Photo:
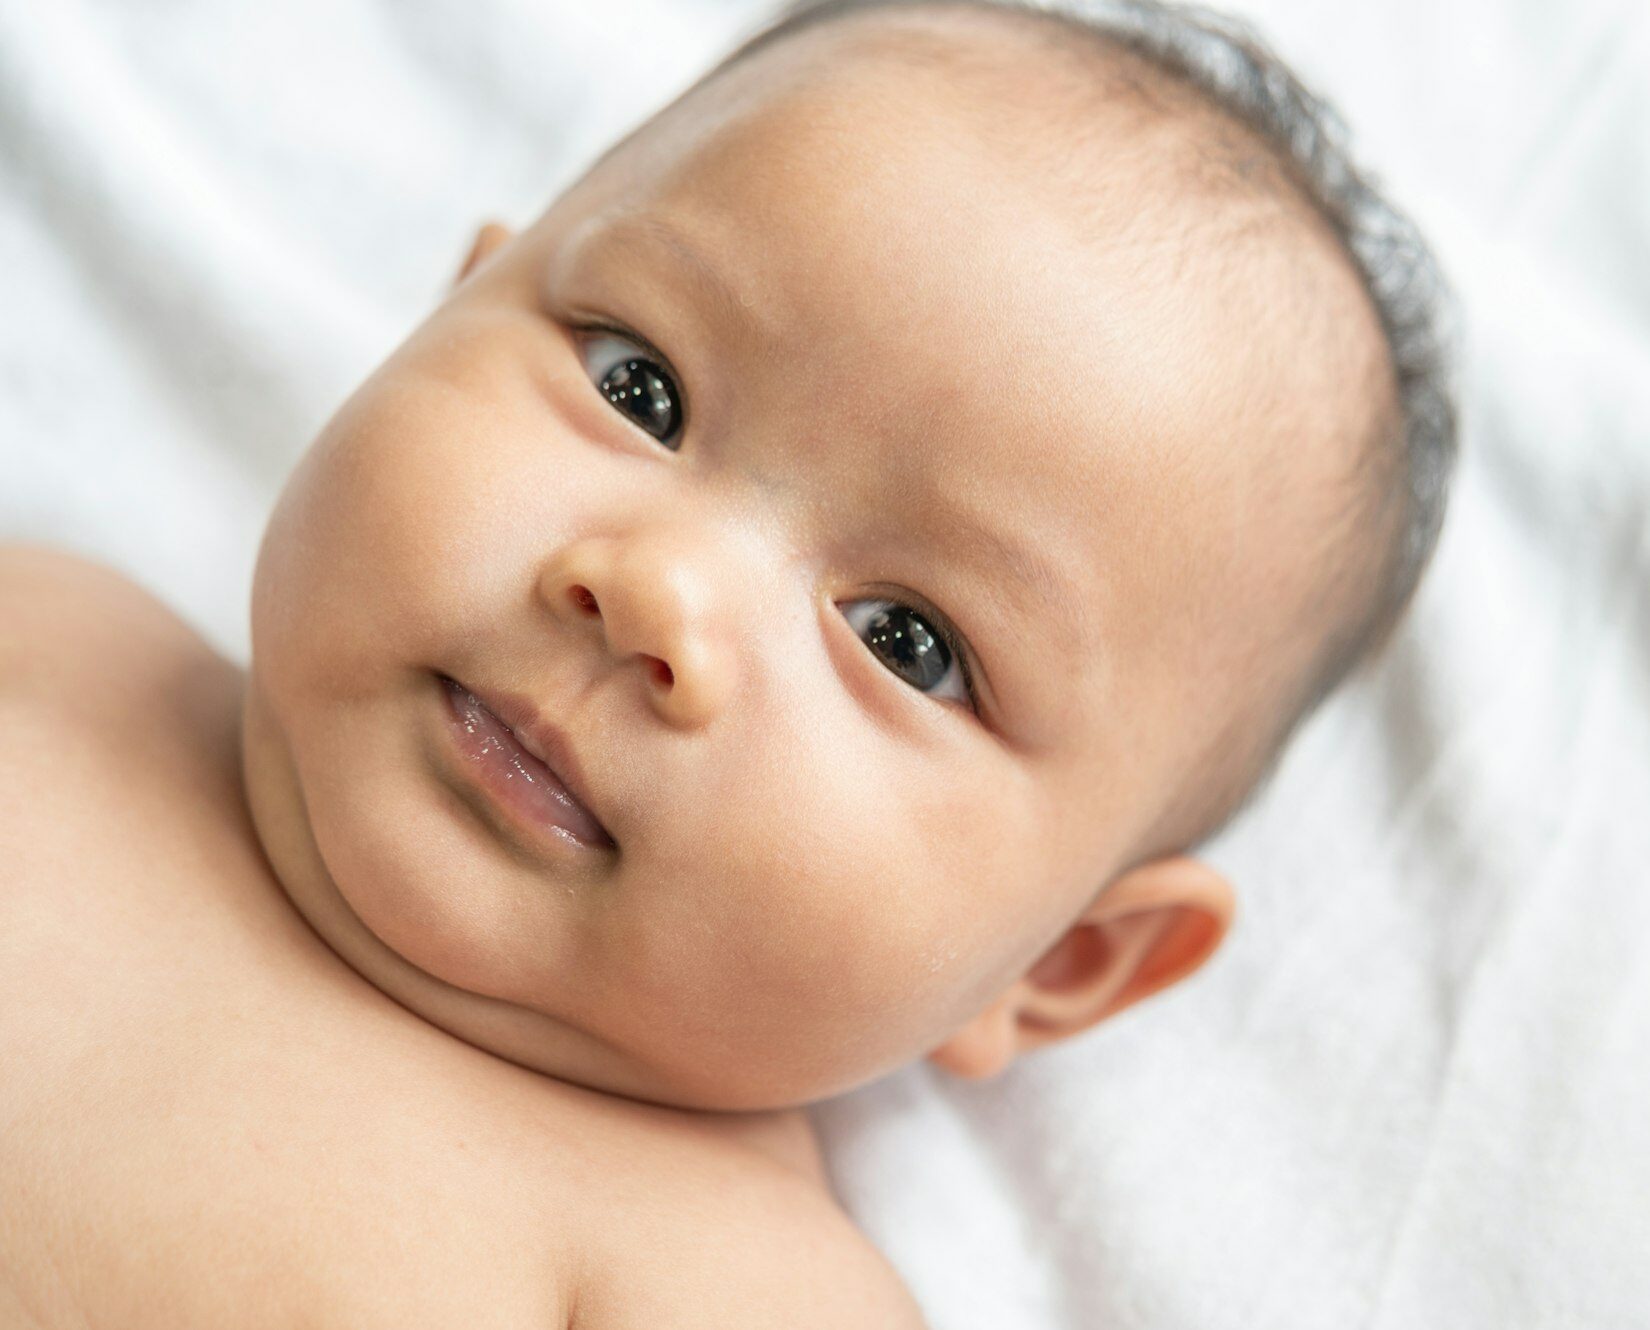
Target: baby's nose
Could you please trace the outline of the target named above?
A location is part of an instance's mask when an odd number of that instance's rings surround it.
[[[575,584],[567,592],[581,613],[600,619],[601,613],[599,603],[594,593],[586,586]],[[668,689],[674,683],[674,673],[667,660],[644,653],[638,653],[649,666],[661,686]]]
[[[568,544],[548,563],[540,580],[540,595],[560,621],[621,663],[640,662],[639,676],[650,706],[670,723],[690,730],[708,724],[729,701],[737,671],[734,635],[728,631],[725,592],[717,583],[715,570],[687,557],[678,544],[660,536],[633,540],[585,539]]]

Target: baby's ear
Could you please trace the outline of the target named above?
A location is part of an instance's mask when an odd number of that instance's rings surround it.
[[[479,227],[468,253],[451,284],[456,288],[478,268],[499,248],[514,237],[514,232],[508,227],[496,221],[487,221]]]
[[[1004,1069],[1018,1053],[1065,1039],[1192,974],[1214,953],[1229,928],[1236,901],[1228,880],[1199,860],[1174,854],[1142,864],[1119,876],[1022,978],[927,1057],[936,1064],[964,1078],[989,1078]]]

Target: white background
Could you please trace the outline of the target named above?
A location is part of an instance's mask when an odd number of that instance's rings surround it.
[[[1367,158],[1433,237],[1464,300],[1463,458],[1438,559],[1392,651],[1315,719],[1260,805],[1209,853],[1238,883],[1243,913],[1227,946],[1197,979],[986,1085],[957,1084],[918,1066],[818,1111],[843,1200],[912,1285],[937,1330],[1644,1326],[1650,1323],[1650,245],[1650,12],[1640,0],[1394,0],[1381,4],[1269,0],[1241,7],[1350,121]],[[597,151],[687,84],[762,11],[752,0],[133,2],[0,0],[0,534],[45,539],[97,555],[158,590],[231,654],[243,654],[249,575],[261,526],[285,473],[333,408],[437,298],[483,216],[527,223]]]

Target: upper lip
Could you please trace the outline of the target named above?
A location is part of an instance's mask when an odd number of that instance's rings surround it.
[[[611,842],[616,843],[589,795],[583,769],[565,733],[547,719],[531,700],[522,695],[508,692],[485,692],[461,681],[460,686],[473,693],[478,700],[513,732],[516,738],[529,753],[550,768],[572,798],[588,812]]]

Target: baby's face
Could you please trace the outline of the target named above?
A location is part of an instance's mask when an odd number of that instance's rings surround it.
[[[1197,775],[1210,737],[1262,696],[1247,654],[1303,602],[1299,547],[1342,460],[1274,406],[1302,388],[1246,281],[1196,246],[1168,245],[1136,221],[1139,200],[1164,187],[1138,153],[1106,158],[1082,205],[1037,142],[1036,112],[993,111],[994,135],[938,82],[845,56],[851,35],[821,29],[740,67],[611,158],[467,278],[340,410],[293,477],[267,533],[255,589],[246,758],[258,829],[293,900],[344,959],[415,1012],[488,1050],[585,1086],[683,1106],[758,1109],[815,1100],[864,1082],[936,1047],[1036,964],[1107,880],[1151,852],[1169,799]],[[591,809],[613,844],[571,837],[545,820],[543,772],[489,726],[508,694],[565,736]]]

